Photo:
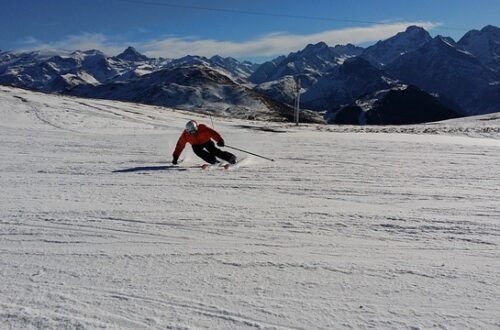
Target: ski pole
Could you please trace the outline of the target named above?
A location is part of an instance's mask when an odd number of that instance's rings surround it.
[[[273,159],[256,154],[239,148],[234,147],[227,145],[224,146],[235,150],[236,150],[244,152],[248,154],[250,154],[264,159],[269,160],[274,162],[274,159]]]
[[[213,130],[214,128],[215,130],[212,118],[212,116],[213,115],[209,114],[212,126]]]

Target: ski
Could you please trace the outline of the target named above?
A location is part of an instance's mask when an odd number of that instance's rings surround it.
[[[219,167],[219,166],[218,162],[217,164],[212,164],[204,163],[206,164],[202,164],[201,167],[202,170],[208,171],[213,169]]]
[[[225,170],[233,170],[239,168],[242,164],[242,162],[246,159],[244,158],[240,158],[234,163],[225,163],[222,165]]]
[[[223,163],[209,164],[207,163],[203,164],[200,166],[202,170],[211,170],[215,169],[220,168],[220,169],[229,170],[237,168],[241,160],[244,160],[242,159],[233,164],[225,162]]]
[[[233,164],[229,163],[224,163],[226,164],[222,165],[223,169],[226,170],[231,170],[237,168],[237,165],[238,163]]]
[[[227,163],[225,164],[203,164],[200,166],[202,170],[207,171],[213,170],[216,169],[221,169],[228,170],[231,168],[231,164]]]

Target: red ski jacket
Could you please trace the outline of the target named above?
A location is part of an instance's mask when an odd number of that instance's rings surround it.
[[[210,128],[203,124],[197,124],[198,129],[197,133],[193,135],[189,134],[185,129],[179,139],[176,146],[173,156],[174,158],[178,158],[184,149],[186,143],[190,143],[192,145],[196,145],[203,144],[207,142],[211,139],[215,140],[216,142],[220,142],[222,139],[221,135],[214,130]]]

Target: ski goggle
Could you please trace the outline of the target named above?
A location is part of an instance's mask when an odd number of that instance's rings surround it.
[[[189,134],[195,134],[197,133],[197,129],[196,125],[187,125],[186,130]]]

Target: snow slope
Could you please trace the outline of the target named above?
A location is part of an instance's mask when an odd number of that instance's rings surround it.
[[[498,115],[426,125],[356,129],[348,126],[287,126],[216,118],[214,125],[226,139],[225,143],[278,159],[274,163],[237,153],[244,158],[240,167],[232,171],[202,171],[194,167],[201,163],[186,149],[182,166],[170,167],[170,155],[185,122],[194,114],[150,106],[48,95],[0,86],[0,329],[78,328],[141,329],[365,329],[494,329],[500,327],[500,141]],[[478,127],[476,135],[459,127]],[[209,118],[196,118],[209,124]]]

